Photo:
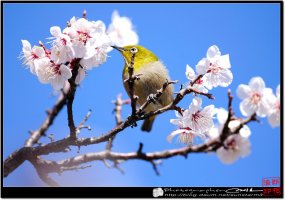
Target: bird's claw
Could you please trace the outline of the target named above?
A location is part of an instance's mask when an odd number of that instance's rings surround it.
[[[156,102],[155,95],[153,94],[151,94],[147,97],[147,101],[149,101],[155,104],[156,104]]]
[[[131,124],[131,128],[137,127],[137,123],[136,122],[132,122]]]
[[[128,123],[131,127],[132,128],[137,127],[137,124],[135,120],[134,116],[129,116],[127,120],[130,122]]]

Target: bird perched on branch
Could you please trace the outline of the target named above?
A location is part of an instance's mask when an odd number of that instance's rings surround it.
[[[131,63],[133,55],[134,55],[133,75],[141,74],[140,79],[134,82],[134,95],[138,96],[137,102],[140,107],[143,104],[151,94],[155,94],[163,85],[167,81],[165,80],[170,80],[167,69],[155,54],[149,50],[142,46],[134,45],[122,47],[111,46],[120,52],[124,58],[125,63],[122,76],[125,89],[130,97],[130,92],[128,83],[123,80],[128,80],[129,76],[128,67]],[[158,100],[154,103],[150,103],[143,111],[147,113],[156,110],[165,106],[169,104],[173,101],[173,85],[169,85],[165,90]],[[150,132],[155,118],[153,115],[152,117],[145,119],[143,124],[141,128],[144,131]]]

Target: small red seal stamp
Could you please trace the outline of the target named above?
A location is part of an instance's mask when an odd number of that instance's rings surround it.
[[[262,179],[263,195],[266,196],[281,196],[280,179],[280,177],[266,177],[268,178],[264,178]]]

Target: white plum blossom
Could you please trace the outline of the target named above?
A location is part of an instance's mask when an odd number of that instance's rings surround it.
[[[52,41],[51,56],[51,60],[52,60],[57,64],[65,63],[73,59],[75,55],[70,38],[67,34],[63,34],[61,31],[60,27],[56,26],[54,26],[50,28],[50,34],[54,36],[55,40]]]
[[[237,89],[237,93],[238,97],[243,101],[240,103],[240,107],[241,113],[245,116],[249,116],[255,113],[260,117],[265,117],[269,112],[270,107],[268,98],[272,97],[273,94],[272,89],[268,88],[265,87],[265,83],[261,77],[254,77],[250,79],[249,85],[241,84],[240,84]]]
[[[101,34],[99,35],[98,35],[92,46],[88,46],[91,44],[87,44],[86,47],[88,50],[89,55],[84,57],[87,57],[82,59],[81,58],[80,64],[86,69],[92,69],[92,67],[96,67],[106,61],[107,55],[107,51],[111,44],[111,42],[109,38],[106,34]]]
[[[119,11],[114,11],[112,15],[112,21],[108,28],[107,33],[111,40],[114,45],[122,47],[128,45],[134,45],[138,44],[139,40],[139,38],[136,32],[134,31],[133,26],[131,20],[127,17],[121,17],[118,12]]]
[[[72,77],[71,69],[67,66],[63,64],[59,65],[52,62],[51,62],[49,58],[42,58],[44,59],[40,59],[36,64],[36,71],[39,81],[44,84],[49,83],[53,86],[54,90],[59,90],[64,87],[65,81]]]
[[[174,136],[179,135],[178,140],[180,142],[184,144],[192,144],[193,141],[196,135],[201,137],[204,138],[204,135],[197,133],[187,126],[186,122],[188,119],[187,113],[183,112],[183,116],[182,116],[176,111],[175,110],[175,114],[177,118],[178,119],[172,119],[169,121],[173,124],[178,126],[178,129],[172,132],[167,138],[168,141],[171,142]]]
[[[87,69],[91,69],[92,67],[97,66],[105,62],[107,55],[107,50],[111,44],[111,39],[107,36],[105,24],[101,20],[95,21],[89,21],[84,18],[80,18],[76,20],[74,16],[70,21],[70,27],[64,29],[63,33],[69,36],[73,45],[74,52],[76,58],[82,58],[82,60],[86,60],[82,64]]]
[[[235,134],[230,136],[225,140],[224,145],[224,146],[219,148],[216,152],[218,157],[223,163],[227,164],[231,164],[241,157],[242,158],[249,155],[251,151],[251,145],[249,140],[248,139],[248,138],[243,137],[239,134]]]
[[[22,53],[23,55],[20,57],[24,60],[23,63],[24,64],[28,66],[31,72],[31,73],[36,74],[35,63],[36,62],[40,59],[45,57],[46,55],[45,50],[40,46],[34,46],[32,49],[30,42],[29,42],[26,40],[22,40],[22,46],[23,44]]]
[[[201,110],[202,100],[201,98],[195,97],[190,105],[188,110],[184,111],[188,114],[185,114],[188,116],[187,125],[192,129],[197,132],[201,133],[205,133],[207,131],[214,125],[213,121],[214,109],[214,105],[211,105],[207,106]]]
[[[203,77],[201,78],[195,82],[195,83],[192,88],[200,92],[207,93],[208,91],[205,87],[205,78]],[[185,73],[188,80],[193,81],[195,80],[198,75],[194,72],[194,69],[187,64],[186,67],[186,71]]]
[[[179,135],[179,139],[182,143],[191,144],[196,135],[197,136],[201,137],[199,138],[205,139],[205,132],[207,132],[214,124],[213,125],[214,106],[210,105],[201,110],[202,99],[195,97],[189,107],[190,108],[183,111],[183,116],[180,116],[178,112],[176,112],[176,115],[178,119],[172,119],[169,121],[173,124],[177,125],[179,129],[171,133],[168,137],[168,141],[171,141],[172,139],[175,135]]]
[[[196,66],[196,70],[198,74],[206,74],[204,75],[205,81],[205,86],[209,89],[213,89],[211,88],[219,86],[223,87],[226,87],[230,85],[233,79],[233,75],[231,71],[230,70],[231,66],[229,56],[229,54],[223,55],[221,55],[221,53],[219,49],[215,44],[208,49],[206,58],[201,59]]]
[[[270,97],[268,99],[270,107],[269,108],[268,121],[271,126],[274,127],[280,126],[280,84],[279,84],[276,89],[276,95],[277,96],[273,95]]]
[[[109,37],[106,33],[106,25],[101,21],[90,21],[84,18],[77,19],[73,16],[66,27],[62,32],[59,26],[53,26],[50,28],[51,38],[51,50],[47,49],[42,43],[39,47],[35,46],[31,49],[31,44],[26,40],[22,40],[23,47],[22,52],[23,54],[24,64],[29,67],[31,72],[36,75],[41,83],[50,83],[56,91],[63,88],[65,81],[72,77],[72,71],[77,63],[80,65],[78,69],[78,74],[75,80],[76,84],[79,84],[85,78],[86,70],[90,70],[94,67],[96,67],[105,62],[107,58],[107,52],[111,45],[111,41]]]

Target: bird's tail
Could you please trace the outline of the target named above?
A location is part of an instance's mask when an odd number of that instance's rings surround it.
[[[144,120],[143,124],[141,128],[142,131],[150,132],[152,128],[153,123],[155,118],[155,116],[153,116],[149,118]]]

